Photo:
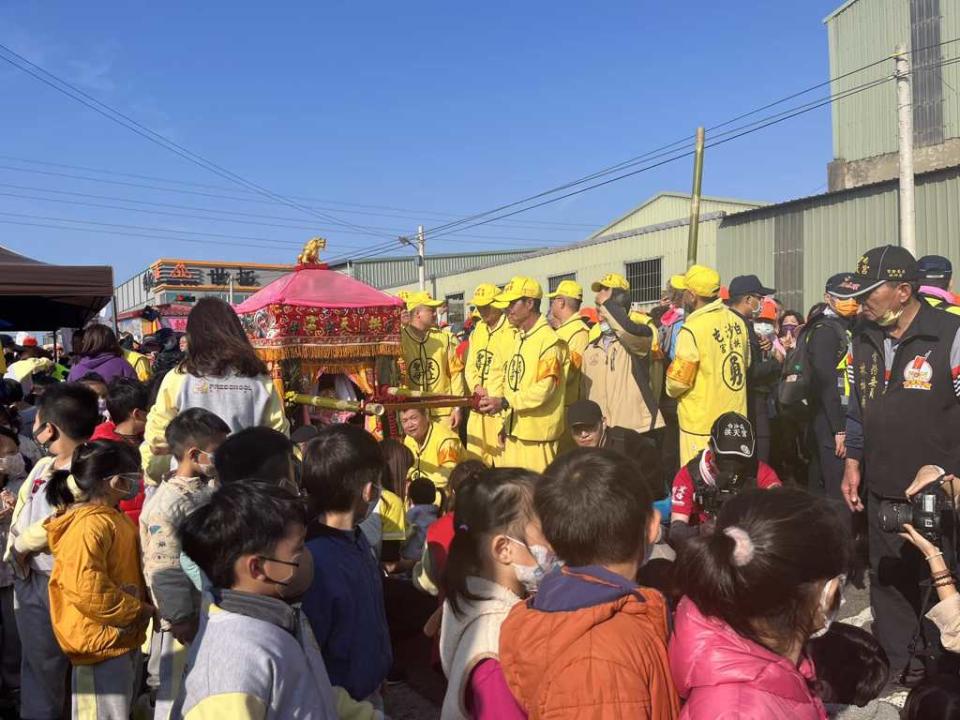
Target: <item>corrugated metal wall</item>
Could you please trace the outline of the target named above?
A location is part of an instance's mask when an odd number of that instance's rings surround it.
[[[960,64],[939,65],[960,57],[960,44],[950,41],[960,38],[960,4],[955,0],[857,0],[848,3],[827,19],[831,77],[839,77],[892,54],[899,42],[919,51],[911,56],[914,66],[914,110],[915,142],[917,146],[936,145],[947,139],[960,137]],[[832,104],[834,158],[850,161],[895,152],[897,148],[896,87],[892,81],[850,96]],[[831,87],[833,93],[849,90],[869,81],[892,75],[895,63],[892,59],[834,82]]]
[[[525,275],[535,278],[545,290],[551,276],[573,273],[586,290],[588,300],[593,297],[588,285],[609,271],[625,274],[626,263],[662,258],[661,271],[661,286],[671,274],[683,272],[686,266],[686,254],[688,223],[685,219],[639,230],[634,235],[601,242],[587,242],[564,249],[537,254],[524,259],[468,272],[435,278],[430,289],[438,299],[463,292],[468,300],[477,285],[486,281],[502,285],[515,275]],[[716,240],[719,214],[703,216],[699,234],[700,262],[710,265],[716,264]],[[390,292],[414,288],[413,283],[389,288]]]
[[[718,269],[725,280],[737,274],[757,273],[763,281],[772,280],[785,301],[805,311],[822,297],[824,282],[830,275],[854,269],[859,256],[870,247],[898,243],[898,191],[896,181],[818,196],[725,217],[720,224],[717,240]],[[918,176],[916,182],[917,246],[919,255],[941,254],[960,266],[960,167]]]
[[[383,258],[357,261],[352,263],[334,265],[333,269],[346,273],[368,284],[380,289],[416,283],[418,276],[415,254],[409,257]],[[508,262],[525,256],[534,250],[481,252],[466,254],[445,254],[432,256],[427,254],[425,268],[427,278],[468,270],[475,267],[496,262]]]
[[[648,227],[675,220],[688,219],[690,210],[690,195],[681,193],[661,193],[622,217],[590,236],[595,237]],[[738,212],[756,207],[760,204],[743,201],[709,197],[701,198],[700,212],[702,216],[717,212]]]

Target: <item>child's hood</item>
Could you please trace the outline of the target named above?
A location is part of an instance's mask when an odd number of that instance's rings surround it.
[[[478,600],[463,599],[461,603],[462,614],[454,613],[449,604],[445,605],[443,621],[441,629],[440,648],[441,657],[445,667],[452,667],[455,656],[463,642],[484,643],[485,637],[473,637],[481,628],[482,624],[486,622],[494,623],[497,630],[512,607],[522,600],[507,588],[476,576],[470,576],[466,578],[467,590],[471,593],[484,599]],[[468,649],[463,654],[468,660],[473,657],[474,652]],[[470,635],[469,641],[464,639]],[[482,652],[483,648],[475,648]]]
[[[104,505],[94,504],[81,504],[68,508],[64,513],[51,515],[44,523],[47,533],[49,547],[55,556],[65,536],[71,529],[92,524],[98,521],[112,523],[119,516],[125,518],[119,510]]]
[[[726,685],[743,685],[796,702],[810,702],[810,691],[806,681],[814,676],[812,663],[805,658],[798,669],[785,658],[738,634],[721,620],[704,616],[690,599],[684,597],[676,611],[674,635],[671,639],[669,651],[672,672],[679,694],[686,699],[694,689]]]

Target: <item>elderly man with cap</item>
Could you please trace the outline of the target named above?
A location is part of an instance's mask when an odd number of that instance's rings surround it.
[[[442,301],[435,300],[425,291],[411,293],[408,297],[406,307],[410,314],[410,321],[401,329],[401,343],[402,355],[405,365],[405,380],[408,387],[433,393],[463,396],[467,394],[463,375],[464,365],[456,353],[456,341],[450,333],[440,331],[436,326],[436,308],[442,305]],[[446,423],[453,429],[457,428],[461,415],[460,408],[434,410],[433,417]]]
[[[842,502],[841,485],[844,472],[846,418],[849,395],[846,375],[850,333],[859,309],[858,303],[849,295],[859,287],[851,282],[849,272],[831,276],[825,284],[824,309],[811,317],[798,338],[798,345],[808,358],[810,370],[808,403],[803,409],[811,430],[808,434],[812,447],[812,456],[819,461],[810,464],[808,487],[813,491],[822,492],[829,499]]]
[[[503,430],[505,442],[501,465],[508,467],[518,467],[541,473],[557,455],[559,442],[564,430],[564,402],[565,380],[563,372],[567,348],[541,314],[542,290],[538,282],[528,277],[516,276],[507,284],[496,300],[507,304],[506,316],[509,322],[518,331],[506,369],[503,396],[486,395],[480,402],[480,411],[490,414],[505,413]]]
[[[477,287],[470,301],[480,316],[470,337],[465,368],[466,385],[468,393],[482,394],[499,397],[504,395],[504,370],[513,350],[516,331],[506,318],[504,311],[507,305],[494,299],[501,292],[496,285],[485,283]],[[487,465],[499,465],[502,452],[499,438],[503,425],[502,415],[470,412],[467,423],[467,450],[473,456],[482,459]]]
[[[560,339],[567,344],[567,352],[564,373],[566,379],[565,396],[565,404],[569,406],[580,398],[581,370],[584,352],[588,344],[589,329],[580,314],[583,295],[583,290],[579,283],[571,280],[564,280],[558,286],[556,290],[548,295],[550,302],[548,317],[550,324]]]
[[[582,372],[582,396],[600,405],[604,416],[611,425],[630,429],[639,433],[648,433],[663,426],[663,419],[659,412],[659,386],[655,384],[652,371],[652,354],[654,330],[651,324],[635,322],[630,316],[629,284],[622,275],[610,273],[591,285],[596,295],[595,303],[600,315],[597,335],[592,338],[584,353]]]
[[[768,335],[761,336],[755,330],[754,323],[759,319],[764,306],[765,298],[774,294],[775,290],[764,286],[756,275],[734,276],[729,285],[728,307],[740,316],[748,329],[751,359],[747,372],[747,392],[748,416],[753,426],[757,444],[757,454],[760,460],[769,463],[771,444],[771,431],[768,408],[769,397],[781,374],[782,363],[773,351],[773,340],[775,336],[775,329]]]
[[[743,319],[728,308],[719,297],[720,277],[714,269],[694,264],[687,271],[683,278],[684,292],[685,322],[677,337],[675,357],[667,372],[666,383],[667,394],[678,399],[678,413],[680,432],[680,463],[684,466],[706,447],[714,420],[727,411],[747,415],[746,381],[750,360],[750,349],[748,329]]]
[[[849,508],[857,513],[867,507],[871,576],[870,591],[874,618],[873,631],[890,658],[891,678],[903,671],[907,682],[922,675],[922,665],[912,661],[908,647],[923,613],[918,585],[929,573],[924,556],[895,532],[885,532],[881,526],[879,507],[882,498],[901,498],[923,465],[937,465],[950,475],[960,471],[960,316],[934,309],[918,297],[920,282],[917,263],[911,253],[902,247],[886,246],[872,249],[862,256],[855,271],[848,279],[848,295],[861,303],[860,321],[854,331],[849,369],[851,392],[847,421],[846,464],[842,490]],[[939,639],[925,632],[927,654],[936,656],[940,651]]]
[[[951,292],[952,270],[952,264],[948,258],[935,255],[921,257],[917,262],[921,285],[919,293],[922,299],[932,306],[960,316],[960,308],[957,304],[957,297]]]

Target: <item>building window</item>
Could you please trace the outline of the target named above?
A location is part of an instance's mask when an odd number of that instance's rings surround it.
[[[548,292],[552,293],[556,291],[561,282],[568,280],[576,281],[576,273],[567,273],[548,277]]]
[[[662,272],[662,257],[625,264],[626,277],[630,285],[631,302],[646,303],[656,302],[660,299],[663,287]]]
[[[445,300],[447,305],[447,322],[450,324],[461,324],[465,321],[464,310],[464,292],[445,296]]]

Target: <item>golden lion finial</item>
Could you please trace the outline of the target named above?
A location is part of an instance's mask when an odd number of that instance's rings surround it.
[[[326,248],[327,240],[321,237],[314,237],[307,242],[297,260],[298,264],[303,265],[318,264],[320,251]]]

